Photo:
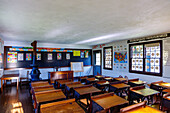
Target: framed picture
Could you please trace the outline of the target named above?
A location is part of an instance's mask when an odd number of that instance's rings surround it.
[[[61,53],[57,53],[57,60],[61,60],[62,58],[62,54]]]
[[[48,60],[52,60],[52,53],[48,53]]]
[[[26,53],[26,61],[28,61],[32,60],[32,53]]]
[[[70,53],[66,53],[66,59],[69,60],[70,58]]]
[[[89,54],[88,56],[89,52],[87,50],[85,53],[85,58],[88,58]]]
[[[80,57],[83,58],[84,58],[84,52],[81,52],[81,53]]]
[[[7,62],[10,63],[17,63],[17,52],[8,52],[7,59],[8,59]]]
[[[37,60],[41,60],[41,53],[37,53]]]
[[[18,61],[23,61],[24,59],[24,54],[22,53],[18,53]]]

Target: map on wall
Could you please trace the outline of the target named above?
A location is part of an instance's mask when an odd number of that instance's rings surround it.
[[[114,63],[127,63],[127,51],[123,51],[121,52],[114,52]]]
[[[113,66],[114,64],[114,69],[117,70],[125,70],[123,71],[127,70],[127,62],[128,64],[127,57],[127,45],[126,44],[124,45],[115,45],[114,48],[114,62]]]
[[[7,57],[7,62],[10,63],[17,63],[17,52],[8,52]]]

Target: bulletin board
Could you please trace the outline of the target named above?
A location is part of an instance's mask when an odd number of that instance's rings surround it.
[[[85,49],[81,50],[75,50],[78,51],[88,51],[88,57],[81,58],[81,56],[74,56],[74,53],[69,51],[67,52],[56,52],[50,51],[52,52],[41,51],[37,51],[37,54],[40,56],[37,56],[36,63],[40,68],[43,67],[41,68],[62,67],[70,67],[71,62],[83,62],[83,65],[86,66],[92,65],[92,50],[90,49],[87,50]],[[33,61],[33,53],[32,51],[28,49],[28,51],[15,51],[15,49],[11,51],[11,46],[5,46],[5,53],[6,59],[5,63],[4,68],[29,68]],[[7,62],[8,52],[17,52],[17,54],[23,54],[23,60],[18,60],[18,58],[17,58],[17,62],[11,63]],[[31,53],[31,55],[29,54],[31,58],[28,58],[31,60],[29,60],[26,58],[28,53]],[[52,57],[49,61],[48,58],[48,54],[52,54]],[[18,57],[18,55],[16,56]]]
[[[84,72],[83,63],[84,62],[71,62],[71,71],[78,72]]]

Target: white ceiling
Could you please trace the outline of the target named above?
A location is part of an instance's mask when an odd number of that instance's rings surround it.
[[[170,0],[0,0],[0,36],[6,41],[31,41],[36,40],[40,42],[50,43],[65,44],[78,44],[93,45],[111,42],[112,41],[134,38],[158,34],[166,32],[170,32]]]

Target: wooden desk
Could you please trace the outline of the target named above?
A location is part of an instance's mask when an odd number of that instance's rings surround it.
[[[19,74],[6,74],[8,75],[4,75],[0,78],[1,80],[1,92],[3,92],[3,80],[5,84],[7,82],[4,80],[12,80],[16,79],[17,81],[17,90],[18,92],[19,79]]]
[[[35,103],[35,107],[38,111],[39,112],[40,105],[43,104],[51,102],[58,101],[66,99],[66,97],[62,91],[63,90],[60,89],[56,90],[44,91],[35,93],[35,101],[34,99]]]
[[[111,77],[104,77],[104,80],[108,81],[112,81],[114,79]]]
[[[55,84],[57,81],[58,87],[57,85],[58,88],[63,86],[67,83],[70,83],[74,81],[71,80],[57,80],[56,82],[55,80]]]
[[[96,75],[95,78],[99,79],[103,79],[105,77],[101,75]]]
[[[125,104],[128,104],[128,101],[118,96],[113,93],[109,93],[105,94],[99,95],[92,97],[92,110],[93,112],[91,113],[94,113],[101,110],[106,110],[111,108],[114,107]],[[98,109],[100,108],[96,106],[99,106],[103,109]]]
[[[128,90],[130,87],[131,86],[123,83],[119,83],[117,84],[110,84],[109,91],[113,91],[117,94],[119,94],[119,96],[122,96],[123,91],[125,91],[127,95],[128,93],[129,90]]]
[[[145,108],[143,105],[142,107],[138,107],[130,110],[126,112],[121,112],[124,113],[165,113],[161,111],[153,108],[149,106],[145,106]]]
[[[149,96],[152,96],[161,92],[148,88],[143,88],[145,89],[134,90],[130,90],[133,92],[139,95],[140,96],[144,97],[142,100],[143,102],[146,97],[148,100],[148,104],[150,99],[149,100]],[[152,103],[153,103],[153,102],[152,101]]]
[[[170,83],[164,82],[160,83],[153,84],[155,85],[160,86],[160,87],[170,89]]]
[[[93,78],[89,78],[85,80],[87,81],[86,82],[87,84],[94,83],[97,81],[99,81],[99,79]]]
[[[108,87],[110,83],[108,82],[110,81],[101,80],[103,81],[100,81],[96,82],[96,87],[103,91],[107,91],[106,90]]]
[[[49,85],[47,86],[35,87],[32,88],[33,92],[35,93],[43,91],[55,90],[53,86],[54,85]]]
[[[31,82],[31,87],[39,87],[48,86],[49,85],[48,81],[39,81],[37,82]]]
[[[128,80],[125,78],[114,78],[114,80],[120,81],[124,81],[124,82]]]
[[[77,100],[78,100],[82,98],[86,98],[87,99],[87,103],[88,103],[88,99],[91,99],[91,95],[94,93],[98,93],[102,91],[100,90],[95,87],[91,85],[87,85],[82,87],[73,88],[75,92],[74,91],[74,95],[76,99]]]
[[[128,81],[128,84],[132,87],[144,85],[146,82],[139,80],[135,81]]]
[[[170,89],[165,89],[161,92],[166,93],[170,93]]]
[[[81,82],[72,82],[64,84],[66,85],[66,94],[68,98],[69,93],[73,92],[73,88],[85,86],[84,84],[81,84]]]
[[[45,104],[41,105],[40,111],[42,112],[40,113],[85,113],[85,112],[75,101],[75,99],[71,99],[67,100],[64,100],[59,102],[55,102],[47,104]]]

